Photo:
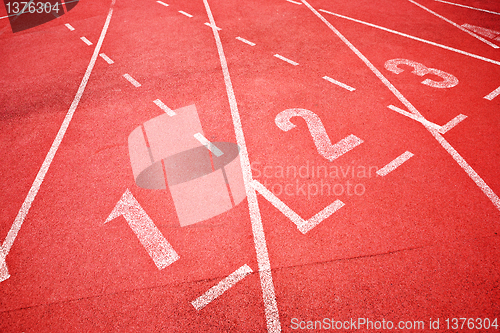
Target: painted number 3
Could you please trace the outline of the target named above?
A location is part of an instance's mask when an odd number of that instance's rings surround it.
[[[434,68],[429,68],[422,64],[417,62],[405,59],[390,59],[385,64],[385,68],[390,71],[396,74],[401,74],[404,70],[398,67],[398,65],[406,65],[414,68],[412,73],[422,77],[427,74],[432,74],[440,77],[444,80],[440,81],[435,81],[430,79],[426,79],[420,83],[436,88],[450,88],[455,86],[459,83],[458,79],[454,76],[450,74]]]

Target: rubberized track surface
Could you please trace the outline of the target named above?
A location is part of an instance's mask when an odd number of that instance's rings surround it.
[[[71,12],[43,25],[13,34],[6,19],[0,19],[0,118],[1,122],[0,203],[0,237],[3,241],[0,274],[0,332],[289,332],[307,328],[308,321],[384,320],[399,323],[424,321],[423,331],[431,331],[430,321],[440,320],[439,332],[452,330],[452,318],[500,318],[499,262],[500,182],[499,176],[500,78],[500,4],[495,1],[374,0],[338,1],[226,1],[82,0]],[[159,99],[172,111],[195,103],[205,138],[211,142],[233,142],[239,145],[247,199],[226,212],[196,224],[181,226],[175,208],[170,191],[138,188],[132,172],[127,137],[141,124],[166,112],[155,103]],[[180,258],[160,269],[128,223],[139,215],[108,217],[126,191],[134,198],[133,210],[144,211]],[[215,286],[216,297],[199,299]],[[345,331],[370,331],[366,326],[345,328]],[[288,119],[296,126],[284,131]]]

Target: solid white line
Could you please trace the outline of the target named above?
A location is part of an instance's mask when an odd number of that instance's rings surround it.
[[[195,309],[199,311],[222,294],[244,278],[248,275],[254,271],[246,264],[222,280],[216,285],[211,288],[204,294],[190,303],[195,307]]]
[[[130,83],[136,87],[140,87],[142,85],[137,81],[133,78],[133,77],[128,74],[123,74],[123,77],[129,81]]]
[[[461,25],[464,28],[491,39],[496,39],[500,34],[500,32],[498,31],[493,30],[481,27],[468,24],[465,23]]]
[[[419,112],[385,77],[377,68],[334,27],[316,10],[304,0],[301,1],[332,30],[366,65],[386,86],[411,112],[418,117],[423,117]],[[439,132],[431,127],[426,126],[427,130],[432,134],[441,145],[455,160],[483,192],[492,202],[499,211],[500,209],[500,199],[484,181],[443,137]]]
[[[472,32],[464,28],[452,21],[429,9],[426,7],[418,3],[413,0],[407,0],[410,2],[441,19],[461,30],[476,38],[481,41],[494,48],[500,48],[500,47],[483,38]]]
[[[441,126],[438,125],[427,120],[423,117],[419,117],[411,113],[389,104],[388,108],[399,113],[419,122],[427,126],[429,126],[437,130],[441,130]]]
[[[302,5],[302,3],[291,0],[285,0],[291,3],[297,4],[298,5]]]
[[[500,15],[500,13],[492,11],[482,9],[474,7],[467,6],[460,4],[450,2],[441,0],[435,0],[435,1],[448,4],[457,6],[462,7],[479,11],[481,11],[497,15]]]
[[[80,37],[81,40],[89,46],[92,45],[92,41],[91,43],[86,37]]]
[[[210,23],[207,22],[203,24],[207,25],[205,26],[211,27]],[[221,30],[223,30],[221,28],[217,27],[215,28],[220,31]]]
[[[468,117],[462,114],[460,114],[458,115],[447,123],[448,124],[443,125],[439,131],[442,134],[444,134],[453,128],[462,121]]]
[[[236,37],[236,39],[241,41],[251,46],[255,46],[256,44],[245,39],[240,37]]]
[[[218,157],[219,157],[224,154],[223,153],[220,149],[219,149],[212,143],[207,139],[200,133],[196,133],[195,135],[194,133],[194,137],[203,145],[215,155]]]
[[[491,101],[492,100],[499,95],[500,95],[500,87],[499,87],[486,96],[484,98]]]
[[[114,4],[116,0],[113,0],[110,7],[105,23],[98,41],[91,59],[74,99],[57,134],[49,151],[18,213],[12,226],[9,231],[5,240],[3,243],[0,260],[0,267],[1,267],[12,246],[23,223],[38,192],[46,174],[61,143],[85,89],[95,64],[105,36],[112,16]],[[0,282],[9,277],[5,275],[5,270],[2,270],[3,274],[0,278]]]
[[[76,29],[69,24],[70,23],[66,23],[65,25],[70,31],[74,31]]]
[[[113,64],[114,62],[113,60],[109,58],[106,54],[102,53],[101,53],[98,55],[102,57],[101,58],[105,60],[108,64]]]
[[[171,117],[176,115],[176,113],[163,103],[161,100],[157,99],[153,101],[153,102]]]
[[[177,11],[180,13],[188,17],[192,18],[194,16],[190,14],[183,11]]]
[[[278,54],[273,55],[277,58],[281,59],[282,60],[295,66],[299,65],[298,63],[287,58]]]
[[[161,1],[158,1],[156,2],[162,5],[168,7],[166,6],[170,6],[169,5]]]
[[[327,76],[325,76],[322,78],[328,81],[346,89],[350,91],[355,91],[355,88],[352,87],[336,80]]]
[[[320,9],[319,11],[342,18],[355,22],[362,24],[398,35],[415,40],[425,43],[438,47],[451,51],[471,57],[480,60],[498,65],[500,65],[500,62],[487,58],[474,54],[457,49],[440,44],[420,38],[416,37],[403,33],[390,29],[373,24],[352,18],[324,10]]]
[[[270,263],[264,231],[258,204],[256,190],[251,186],[252,177],[252,173],[246,143],[236,100],[230,76],[226,59],[218,31],[213,27],[217,27],[207,0],[203,0],[212,28],[221,64],[234,127],[237,143],[240,149],[240,160],[249,209],[251,223],[258,265],[266,319],[267,327],[269,333],[276,333],[281,332],[281,327]]]
[[[306,220],[301,217],[294,211],[277,197],[262,184],[258,180],[253,180],[252,185],[259,193],[284,215],[290,219],[297,227],[301,233],[305,234],[345,205],[342,201],[337,199],[333,203],[326,207],[318,213],[311,218]]]
[[[377,171],[376,173],[380,176],[385,176],[396,169],[414,155],[411,152],[407,151],[401,155],[382,168],[378,170]]]

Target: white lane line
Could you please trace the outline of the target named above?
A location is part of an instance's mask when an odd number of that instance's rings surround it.
[[[319,9],[319,11],[335,16],[375,28],[398,35],[425,43],[438,47],[464,55],[500,66],[500,62],[474,54],[450,47],[437,43],[420,38],[403,33],[390,29],[373,24],[352,18],[325,10]]]
[[[194,16],[190,14],[183,11],[177,11],[180,13],[188,17],[192,18]]]
[[[194,137],[203,145],[215,155],[218,157],[219,157],[224,154],[223,153],[223,152],[207,139],[200,133],[196,133],[195,135],[194,133]]]
[[[169,5],[161,1],[158,1],[156,2],[164,6],[168,7]]]
[[[101,53],[98,55],[102,57],[101,58],[105,60],[108,64],[113,64],[114,62],[113,60],[109,58],[106,54],[102,53]]]
[[[462,114],[460,114],[454,118],[447,123],[448,124],[443,125],[439,131],[442,134],[444,134],[453,128],[462,121],[468,117]]]
[[[20,229],[43,182],[45,176],[62,141],[76,109],[83,94],[95,64],[104,39],[109,26],[113,11],[113,7],[116,0],[112,0],[106,20],[93,54],[78,90],[70,107],[46,157],[40,168],[36,177],[18,213],[12,226],[9,231],[0,251],[0,283],[9,277],[7,270],[3,268],[6,256],[8,255]]]
[[[355,91],[355,88],[352,87],[336,80],[327,76],[325,76],[322,78],[330,82],[346,89],[350,91]]]
[[[254,271],[246,264],[222,280],[216,285],[211,288],[204,294],[193,301],[191,303],[194,307],[198,311],[202,309],[207,305],[225,292],[248,275]]]
[[[275,54],[274,57],[278,58],[286,62],[295,66],[299,65],[298,63],[287,58],[278,54]]]
[[[80,38],[83,42],[89,46],[92,45],[92,41],[91,43],[86,37],[80,37]]]
[[[500,15],[500,13],[492,11],[482,9],[474,7],[472,7],[460,4],[450,2],[441,0],[435,0],[435,1],[448,4],[453,5],[470,9],[480,11],[489,13],[497,15]]]
[[[176,113],[162,102],[161,100],[157,99],[153,101],[154,103],[171,117],[176,115]]]
[[[380,176],[385,176],[396,169],[414,155],[414,154],[408,151],[407,151],[401,155],[382,168],[378,170],[377,171],[376,173]]]
[[[418,3],[413,0],[407,0],[410,2],[430,13],[450,24],[474,37],[490,46],[494,48],[500,48],[500,47],[483,38],[472,32],[466,29],[452,21],[433,11],[422,5]]]
[[[211,27],[210,23],[207,22],[203,24],[207,25],[205,26]],[[221,28],[217,27],[215,28],[220,31],[221,30],[223,30]]]
[[[496,38],[500,35],[500,31],[497,31],[469,24],[466,23],[461,25],[464,28],[491,39],[499,40]]]
[[[128,74],[123,74],[123,77],[129,81],[130,83],[136,87],[140,87],[142,85],[137,81],[133,78],[133,77]]]
[[[423,117],[416,116],[416,115],[401,109],[395,106],[389,104],[388,108],[401,114],[419,122],[436,130],[441,130],[441,126],[438,125],[427,120]]]
[[[240,160],[243,176],[249,211],[258,265],[267,326],[268,333],[276,333],[281,332],[281,326],[273,281],[270,261],[262,222],[255,189],[251,186],[252,176],[252,172],[240,116],[228,68],[227,62],[218,31],[212,27],[217,26],[215,22],[207,0],[203,0],[212,28],[219,56],[222,69],[235,132],[235,136],[240,150]]]
[[[245,39],[240,37],[236,37],[236,39],[241,41],[251,46],[255,46],[256,44]]]
[[[500,95],[500,87],[499,87],[486,96],[484,98],[491,101],[492,100],[499,95]]]
[[[70,31],[74,31],[76,29],[69,24],[70,23],[66,23],[65,25]]]
[[[365,64],[408,109],[415,115],[419,117],[422,117],[418,110],[401,94],[379,70],[351,43],[327,20],[323,16],[304,0],[301,1],[339,37]],[[500,209],[500,199],[494,192],[472,168],[444,138],[439,132],[431,127],[426,127],[427,129],[441,145],[453,158],[490,200],[499,211]]]
[[[291,0],[285,0],[287,1],[294,4],[301,5],[302,5],[302,3]]]
[[[262,184],[256,180],[252,180],[252,186],[267,200],[284,215],[290,219],[297,227],[301,233],[305,234],[345,205],[341,200],[336,200],[331,204],[312,217],[310,219],[306,220],[301,217],[294,211],[277,197]]]

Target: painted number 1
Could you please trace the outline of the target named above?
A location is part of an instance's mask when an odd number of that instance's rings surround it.
[[[412,73],[422,77],[427,74],[432,74],[440,77],[444,80],[440,81],[435,81],[430,79],[426,79],[420,83],[436,88],[450,88],[455,86],[459,83],[458,79],[454,76],[450,74],[434,68],[429,68],[422,64],[417,62],[406,59],[390,59],[385,64],[385,68],[390,71],[396,74],[401,74],[404,70],[398,67],[398,65],[406,65],[414,68]]]

